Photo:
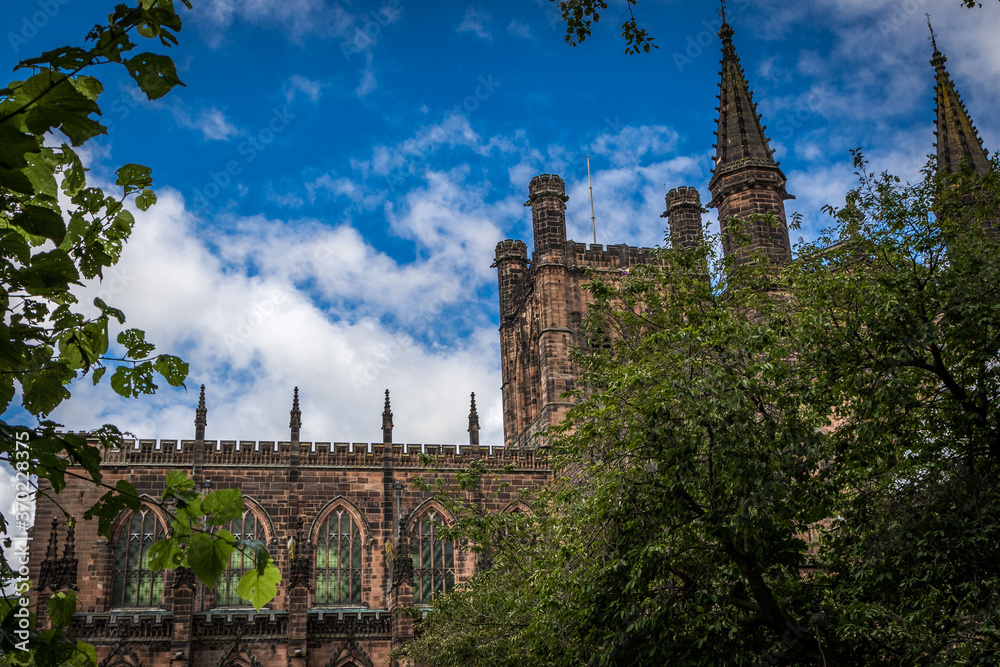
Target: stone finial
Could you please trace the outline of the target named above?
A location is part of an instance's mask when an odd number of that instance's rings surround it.
[[[58,534],[58,518],[53,517],[51,523],[50,539],[49,540],[46,552],[46,560],[55,560],[58,556],[58,547],[57,543],[58,539],[57,532]]]
[[[389,389],[385,389],[385,401],[382,416],[383,444],[391,446],[388,454],[391,458],[392,428],[393,430],[393,416],[390,405]]]
[[[385,392],[384,409],[382,415],[382,429],[393,429],[393,416],[390,405],[390,392],[386,388]]]
[[[63,560],[70,560],[75,558],[75,527],[73,521],[67,521],[67,532],[65,544],[63,550]]]
[[[196,409],[195,421],[196,431],[195,440],[204,440],[205,434],[205,430],[207,423],[207,412],[205,394],[205,386],[203,383],[200,388],[200,393],[198,406]]]
[[[469,444],[475,447],[479,445],[479,437],[480,427],[474,392],[471,392],[471,404],[469,416],[469,426],[468,430],[469,434]]]
[[[294,387],[293,400],[292,408],[290,412],[290,423],[289,425],[292,431],[292,439],[298,442],[299,431],[301,427],[301,413],[299,401],[298,387]]]

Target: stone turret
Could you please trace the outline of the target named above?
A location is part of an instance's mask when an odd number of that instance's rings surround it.
[[[539,262],[549,259],[560,259],[566,241],[565,202],[569,199],[565,194],[565,184],[559,175],[542,174],[533,178],[529,185],[529,198],[525,205],[531,207],[534,239],[534,261]]]
[[[662,216],[667,218],[672,243],[674,247],[691,249],[700,245],[703,240],[703,232],[701,214],[706,210],[701,206],[700,195],[695,187],[682,186],[671,190],[666,195],[666,210]]]
[[[528,265],[527,246],[523,241],[508,239],[498,243],[495,250],[495,260],[492,266],[498,268],[498,280],[501,323],[514,312],[518,285],[524,272]]]
[[[709,187],[713,196],[709,206],[718,208],[724,249],[727,256],[735,255],[737,263],[748,263],[754,251],[763,250],[771,261],[781,264],[791,261],[790,245],[783,201],[791,198],[785,191],[786,178],[775,160],[757,110],[732,40],[734,30],[724,21],[718,34],[722,42],[722,52],[715,165]],[[728,230],[730,219],[734,217],[745,220],[751,215],[773,213],[774,225],[763,222],[747,223],[745,229],[750,238],[748,247],[739,247]]]

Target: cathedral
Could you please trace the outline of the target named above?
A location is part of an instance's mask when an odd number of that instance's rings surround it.
[[[276,598],[258,612],[236,594],[236,583],[253,563],[236,553],[214,588],[200,583],[186,570],[153,571],[148,566],[150,546],[164,535],[170,520],[153,502],[117,518],[109,539],[98,534],[97,521],[82,521],[83,512],[103,494],[95,485],[72,481],[57,499],[79,522],[67,525],[62,510],[45,496],[38,498],[30,563],[40,627],[47,627],[44,601],[57,591],[74,589],[81,604],[70,625],[70,635],[96,645],[100,667],[356,667],[384,664],[391,649],[413,636],[412,610],[427,606],[436,593],[450,590],[480,567],[473,553],[440,536],[440,527],[454,521],[445,508],[414,484],[414,477],[435,477],[448,481],[476,460],[488,468],[478,491],[487,511],[531,511],[518,502],[519,491],[544,485],[552,476],[544,449],[544,430],[564,417],[579,375],[570,351],[590,345],[581,327],[588,303],[586,270],[618,274],[650,260],[652,250],[624,245],[591,246],[566,240],[564,182],[556,174],[533,177],[527,189],[533,224],[533,254],[522,240],[504,240],[497,244],[494,265],[498,270],[504,445],[481,445],[474,394],[469,405],[467,443],[414,445],[394,442],[391,398],[387,390],[381,416],[382,440],[372,443],[300,442],[302,420],[297,389],[291,399],[288,441],[208,440],[210,394],[202,386],[191,439],[128,441],[122,449],[107,452],[101,466],[106,484],[126,479],[145,497],[159,499],[167,472],[186,472],[201,490],[241,488],[245,503],[243,515],[226,526],[237,537],[263,540],[282,574]],[[733,29],[724,22],[720,31],[722,58],[716,150],[708,207],[718,209],[725,252],[744,262],[759,250],[778,263],[792,260],[785,214],[786,178],[774,157],[733,43]],[[988,155],[934,45],[932,63],[935,73],[938,167],[954,171],[967,161],[980,174],[989,169]],[[672,243],[687,247],[701,242],[703,205],[697,188],[681,186],[667,192],[665,213]],[[750,247],[733,248],[727,241],[727,219],[770,212],[777,224],[749,226]]]

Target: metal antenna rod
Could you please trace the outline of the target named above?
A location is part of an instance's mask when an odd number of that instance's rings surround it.
[[[590,196],[591,218],[592,219],[593,239],[594,244],[597,244],[596,233],[596,224],[594,212],[593,189],[592,184],[590,164],[590,156],[587,154],[588,183],[589,185]]]

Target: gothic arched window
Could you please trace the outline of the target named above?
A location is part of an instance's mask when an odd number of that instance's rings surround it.
[[[330,513],[322,525],[318,537],[315,562],[316,572],[316,604],[360,604],[362,595],[362,567],[363,551],[361,534],[358,524],[348,512],[340,508]]]
[[[150,549],[153,544],[164,537],[163,526],[149,508],[144,508],[129,517],[119,530],[114,543],[114,558],[112,580],[112,607],[159,607],[162,603],[164,587],[164,571],[154,571],[149,568]]]
[[[235,549],[231,554],[229,564],[220,577],[216,586],[215,606],[249,606],[249,601],[240,598],[237,592],[239,581],[246,572],[255,567],[252,551]],[[260,523],[256,516],[249,510],[245,510],[242,517],[232,521],[224,527],[237,539],[264,539],[263,531]]]
[[[410,553],[414,568],[413,602],[417,604],[429,604],[434,593],[450,591],[454,587],[455,573],[454,542],[441,539],[438,533],[442,524],[440,517],[432,510],[423,515],[414,525],[410,537]]]

